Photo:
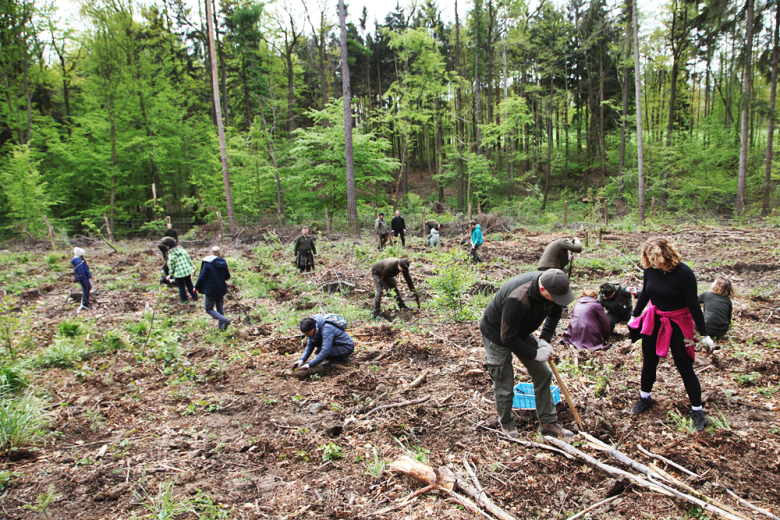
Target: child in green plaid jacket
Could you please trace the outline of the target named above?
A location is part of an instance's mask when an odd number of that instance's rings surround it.
[[[187,251],[178,245],[169,250],[168,260],[169,274],[174,278],[179,289],[181,303],[188,303],[187,292],[191,295],[193,301],[197,301],[198,297],[192,282],[191,277],[195,270],[194,266]]]

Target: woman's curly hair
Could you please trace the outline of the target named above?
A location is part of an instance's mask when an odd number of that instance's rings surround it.
[[[643,268],[657,268],[667,273],[673,271],[681,261],[681,256],[673,244],[668,239],[661,237],[648,239],[642,246],[640,262]]]

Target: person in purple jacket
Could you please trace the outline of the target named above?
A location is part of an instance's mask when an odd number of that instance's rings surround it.
[[[90,310],[89,298],[89,294],[91,290],[91,284],[90,280],[92,276],[87,263],[84,258],[85,250],[79,247],[74,247],[74,257],[71,261],[74,270],[75,280],[82,286],[82,297],[81,304],[77,311],[86,310]]]
[[[562,337],[565,342],[580,349],[597,350],[610,347],[607,341],[610,335],[611,329],[610,322],[602,305],[597,299],[597,294],[593,291],[584,291],[574,306],[568,328]]]

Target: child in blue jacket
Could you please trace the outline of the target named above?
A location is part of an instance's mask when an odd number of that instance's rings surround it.
[[[88,265],[84,257],[85,252],[82,248],[76,247],[74,249],[74,257],[71,261],[74,270],[75,280],[77,282],[81,285],[82,291],[82,300],[78,312],[84,309],[88,310],[90,309],[89,298],[89,294],[91,290],[91,282],[90,284],[91,274]]]
[[[472,245],[470,253],[474,262],[478,263],[482,261],[477,252],[478,248],[483,244],[483,238],[481,230],[481,226],[473,219],[470,224],[472,230],[471,239],[471,243]]]

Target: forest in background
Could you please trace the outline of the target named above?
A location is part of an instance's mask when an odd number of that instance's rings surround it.
[[[671,0],[658,6],[657,18],[650,24],[639,10],[639,60],[635,70],[632,2],[487,0],[455,4],[455,20],[443,22],[440,2],[428,1],[395,6],[382,20],[368,20],[366,11],[346,28],[354,143],[354,172],[358,213],[374,215],[374,207],[410,209],[437,200],[462,213],[521,207],[542,215],[556,201],[608,199],[617,213],[640,216],[639,188],[665,212],[730,211],[748,215],[769,214],[778,202],[772,147],[778,53],[778,7],[775,1]],[[81,0],[78,24],[65,24],[49,2],[17,0],[0,4],[0,177],[0,222],[6,233],[45,235],[44,214],[60,229],[72,231],[85,219],[135,220],[159,225],[165,215],[208,221],[227,209],[216,128],[218,113],[225,130],[227,166],[236,218],[249,219],[268,214],[290,223],[329,211],[332,216],[346,213],[345,141],[339,25],[336,3],[308,1],[300,13],[286,2],[212,1],[220,110],[214,106],[205,2],[191,8],[181,0]],[[644,173],[640,183],[636,115],[642,114]]]

